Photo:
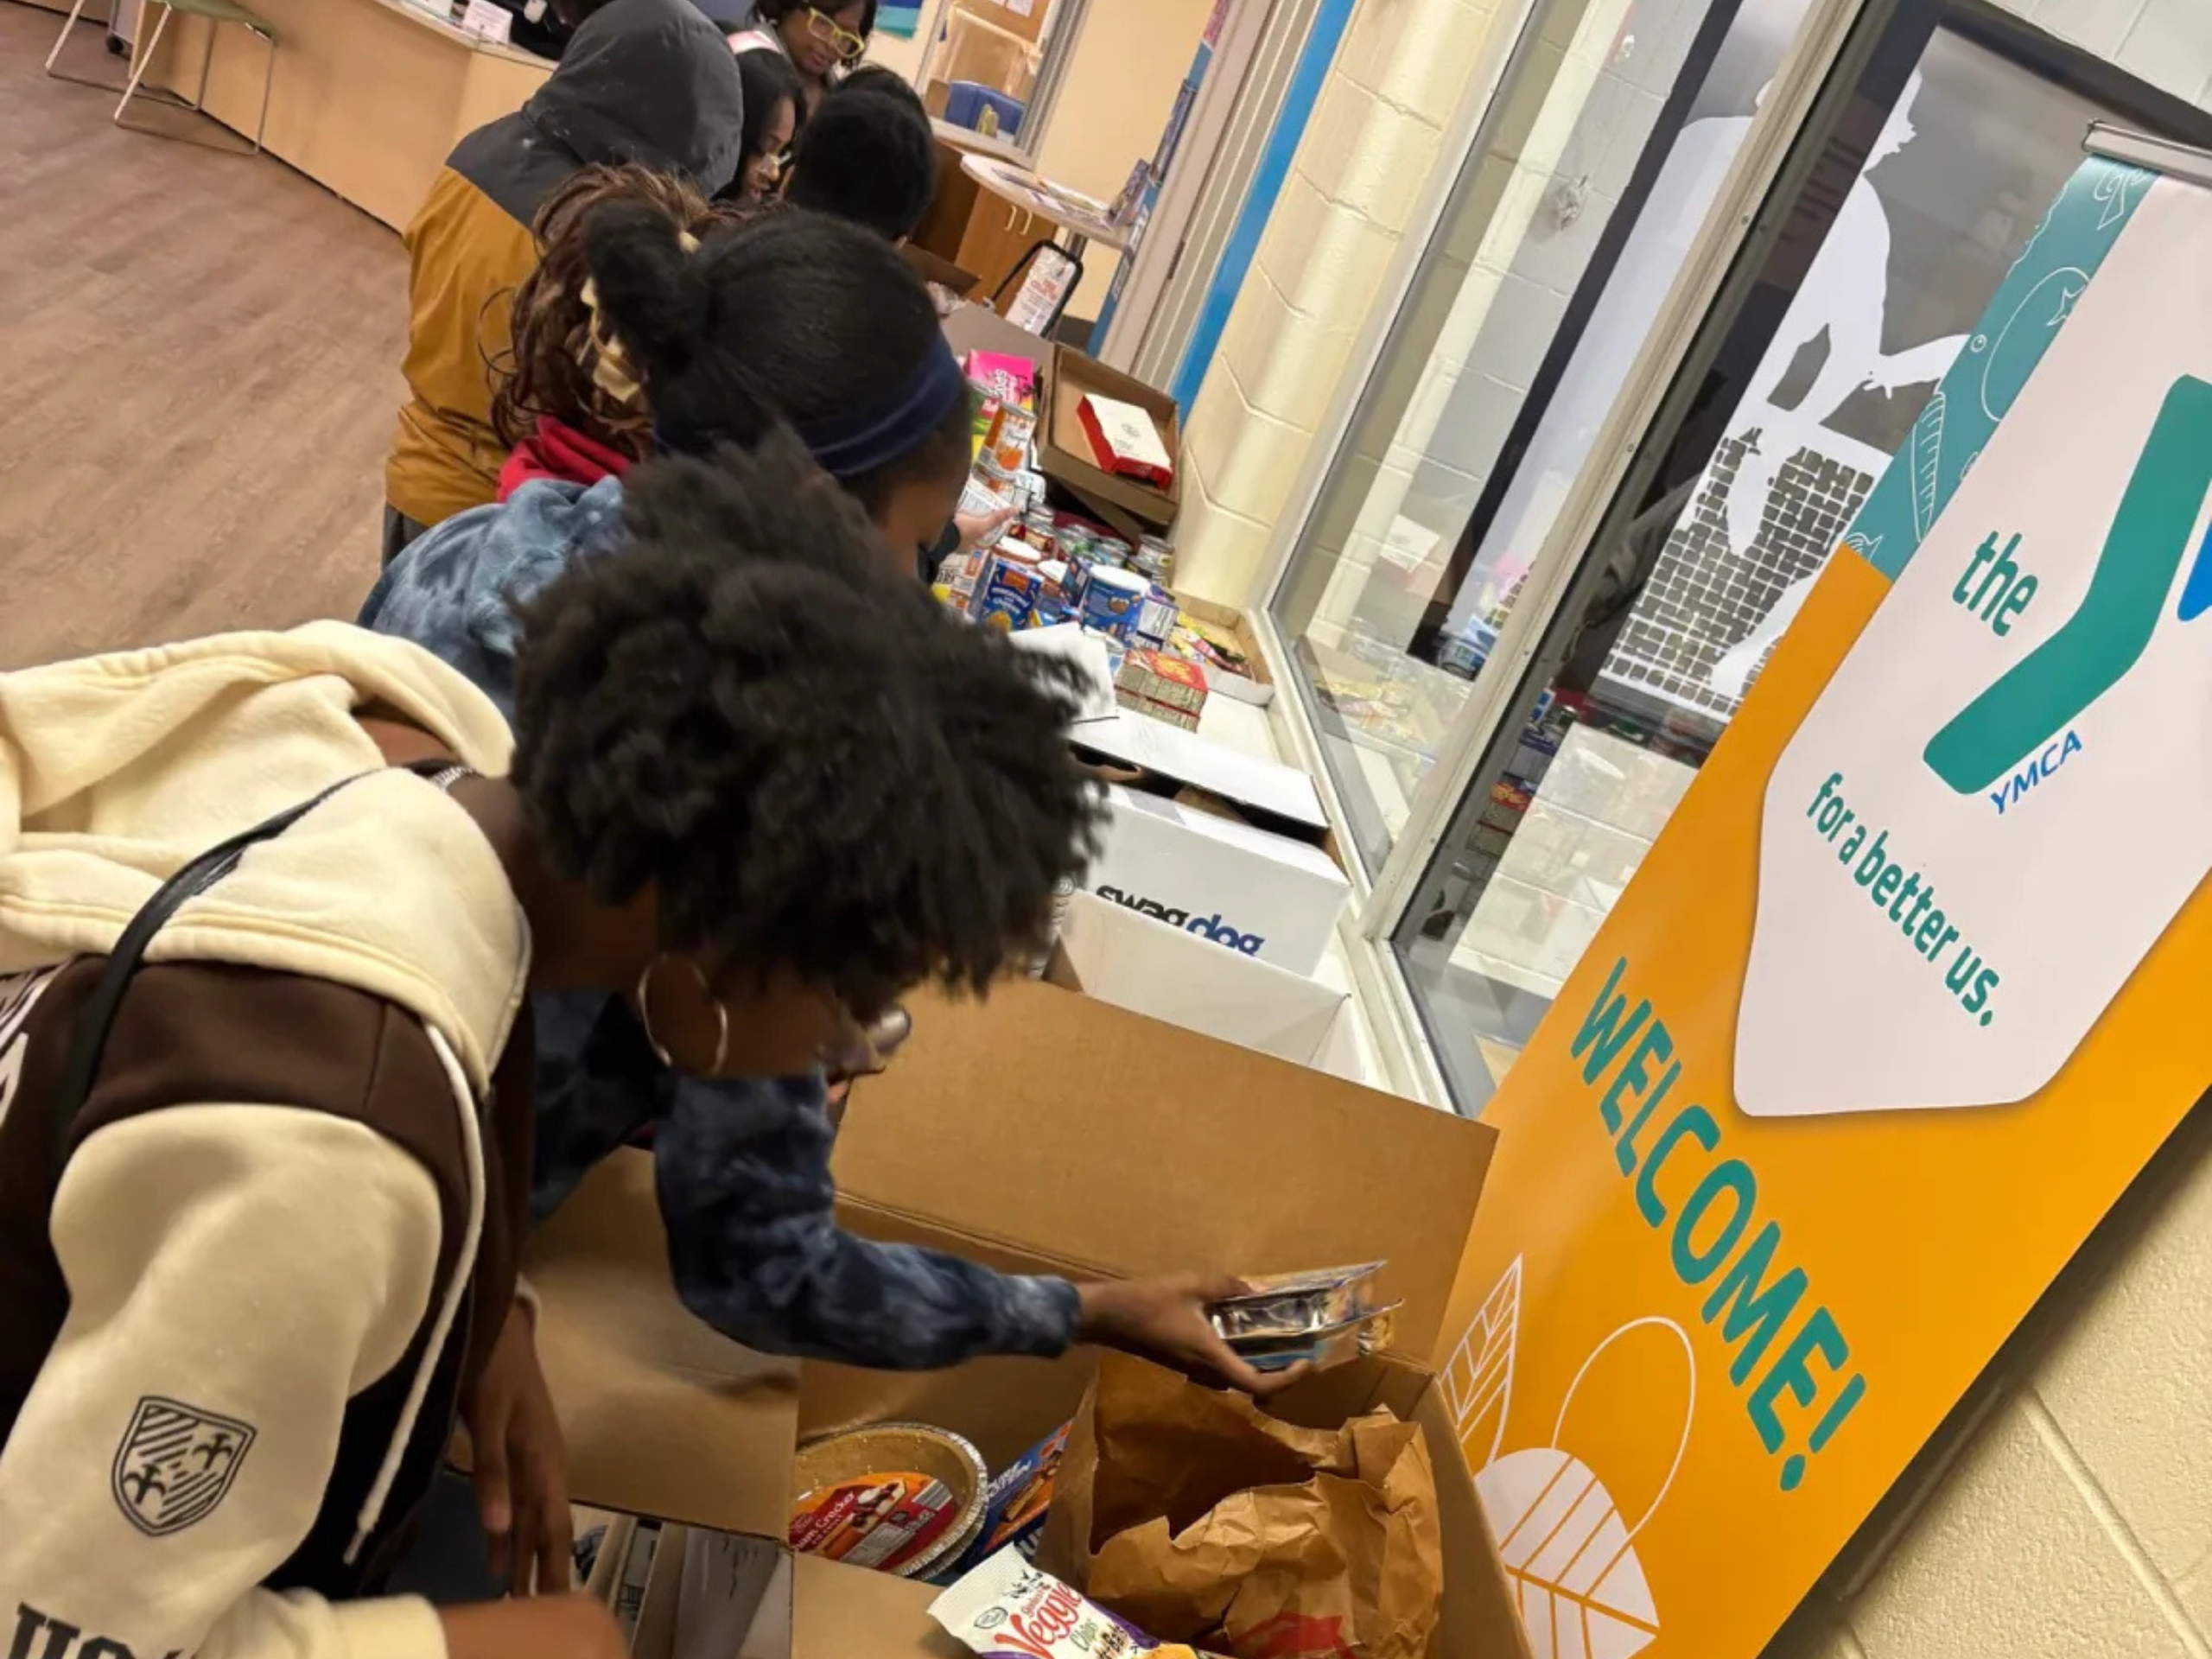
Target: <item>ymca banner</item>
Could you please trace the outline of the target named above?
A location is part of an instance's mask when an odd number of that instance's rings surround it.
[[[2212,901],[2200,893],[2212,816],[2212,197],[2193,185],[2098,158],[2084,164],[2045,217],[1529,1048],[1484,1114],[1502,1141],[1459,1283],[1446,1395],[1539,1659],[1752,1659],[2212,1078],[2202,1006],[2212,976]]]

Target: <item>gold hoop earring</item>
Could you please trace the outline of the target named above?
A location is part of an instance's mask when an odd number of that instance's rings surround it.
[[[650,988],[656,969],[669,957],[663,952],[651,958],[641,971],[634,993],[640,1022],[650,1049],[663,1065],[673,1070],[683,1070],[657,1036],[652,1027],[650,1010]],[[696,962],[683,958],[702,991],[712,1003],[717,1018],[717,1037],[714,1058],[708,1075],[721,1075],[726,1065],[729,1037],[729,1019],[725,1003],[714,995],[707,976]]]

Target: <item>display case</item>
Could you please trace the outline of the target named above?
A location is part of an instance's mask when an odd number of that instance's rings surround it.
[[[1395,1021],[1416,1084],[1476,1113],[1507,1072],[1714,746],[1851,519],[1959,352],[1986,348],[1967,333],[2079,159],[2084,131],[2098,119],[2202,144],[2212,118],[1979,0],[1534,0],[1497,96],[1483,113],[1363,377],[1343,397],[1317,487],[1280,535],[1264,611],[1297,735],[1318,765],[1369,895],[1347,941],[1365,987]]]

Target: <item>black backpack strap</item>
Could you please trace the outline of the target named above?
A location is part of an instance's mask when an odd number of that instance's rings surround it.
[[[249,848],[278,836],[353,782],[377,773],[370,772],[343,779],[305,802],[275,815],[197,856],[168,879],[127,925],[109,953],[92,989],[74,1019],[67,1057],[53,1103],[56,1166],[67,1160],[69,1130],[91,1093],[107,1039],[125,995],[152,939],[187,901],[207,891],[233,871]],[[416,762],[404,769],[446,785],[457,769],[451,760]]]

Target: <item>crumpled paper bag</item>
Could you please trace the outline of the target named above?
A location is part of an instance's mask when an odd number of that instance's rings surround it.
[[[1039,1560],[1151,1636],[1243,1659],[1425,1659],[1440,1618],[1443,1557],[1433,1471],[1421,1429],[1380,1409],[1331,1431],[1307,1430],[1273,1419],[1247,1397],[1214,1392],[1142,1361],[1108,1353],[1070,1431]]]

